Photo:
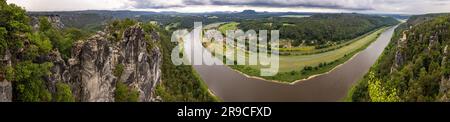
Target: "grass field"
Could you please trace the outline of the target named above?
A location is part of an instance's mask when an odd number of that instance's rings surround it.
[[[225,34],[227,30],[236,30],[239,28],[237,26],[240,24],[236,22],[229,22],[231,23],[227,23],[222,25],[218,28],[219,31]]]
[[[310,15],[282,15],[284,16],[279,16],[281,17],[294,18],[301,18],[310,17]]]
[[[280,56],[280,65],[279,72],[276,76],[268,77],[262,77],[266,79],[273,80],[283,82],[291,82],[302,79],[307,78],[312,75],[324,73],[331,70],[338,65],[343,63],[349,59],[355,54],[364,49],[380,35],[387,28],[382,28],[377,30],[376,30],[357,38],[344,46],[334,50],[321,53],[314,54],[308,55],[296,55]],[[259,76],[259,70],[265,66],[257,65],[245,65],[241,66],[235,65],[230,66],[230,67],[243,73],[252,76]],[[238,57],[244,57],[248,60],[248,55],[238,55]],[[211,44],[210,48],[220,48],[220,47],[212,45]]]
[[[374,32],[378,30],[374,30],[374,31],[367,33],[366,34],[351,40],[346,41],[342,43],[327,47],[325,48],[317,49],[316,50],[314,46],[304,46],[288,48],[280,48],[276,49],[279,50],[281,54],[286,55],[308,55],[321,53],[336,50],[334,49],[338,49],[342,47],[347,46],[356,41],[362,40],[360,39],[364,37],[365,37]]]

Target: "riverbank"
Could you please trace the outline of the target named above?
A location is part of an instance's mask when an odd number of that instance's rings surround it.
[[[207,66],[207,65],[194,66],[195,69],[201,77],[206,83],[209,89],[217,96],[226,102],[320,102],[329,102],[340,101],[347,95],[348,91],[355,82],[362,78],[379,57],[386,46],[390,41],[394,28],[387,29],[387,30],[381,34],[379,38],[364,50],[355,55],[351,59],[327,73],[322,75],[318,75],[294,84],[273,82],[269,82],[265,80],[250,78],[235,71],[228,66],[220,65]],[[207,59],[211,61],[215,59]]]
[[[361,51],[368,47],[368,46],[378,38],[381,33],[385,31],[389,27],[383,27],[369,34],[367,34],[363,37],[357,37],[360,39],[352,43],[347,46],[335,50],[336,52],[332,51],[314,55],[304,56],[280,56],[280,67],[279,72],[277,75],[269,77],[260,77],[260,70],[261,66],[234,65],[229,66],[234,70],[240,73],[250,77],[274,82],[292,84],[315,77],[315,76],[324,74],[328,73],[337,67],[341,65],[352,58]],[[351,49],[355,47],[357,49]]]

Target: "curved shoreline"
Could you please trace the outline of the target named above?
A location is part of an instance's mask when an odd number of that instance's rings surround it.
[[[378,39],[365,49],[351,57],[346,58],[353,58],[326,73],[319,75],[311,76],[306,80],[302,80],[298,81],[294,84],[275,82],[268,80],[262,80],[248,76],[238,72],[227,66],[219,65],[193,65],[194,68],[199,74],[208,87],[214,95],[219,97],[223,102],[334,102],[339,101],[346,97],[350,89],[358,80],[362,78],[382,53],[391,40],[394,28],[390,28],[386,31],[384,31]],[[213,58],[212,58],[206,60],[216,60],[218,59]]]
[[[256,79],[265,81],[270,82],[281,84],[294,85],[300,82],[309,80],[316,77],[328,74],[335,70],[336,69],[340,67],[357,56],[361,51],[359,51],[359,52],[352,56],[351,58],[344,62],[336,66],[330,70],[326,72],[309,76],[309,77],[297,80],[294,81],[289,83],[290,82],[285,82],[277,80],[271,80],[256,76],[251,76],[244,73],[238,70],[232,68],[228,66],[226,67],[236,72],[237,72],[242,75],[248,78]]]
[[[228,66],[225,66],[228,68],[248,78],[256,79],[265,81],[270,82],[277,83],[281,84],[294,85],[303,81],[306,81],[314,78],[319,76],[326,75],[332,72],[343,65],[347,63],[353,59],[368,47],[374,43],[380,36],[378,35],[376,38],[362,48],[357,50],[357,53],[356,53],[350,58],[343,62],[338,65],[335,66],[331,69],[325,72],[312,75],[302,79],[296,80],[292,82],[288,82],[277,80],[271,80],[264,78],[256,76],[249,75]],[[395,27],[397,26],[390,26],[388,27],[382,28],[380,29],[384,29],[380,34],[385,32],[390,29]],[[372,32],[375,33],[376,31]],[[371,34],[366,35],[367,36]]]

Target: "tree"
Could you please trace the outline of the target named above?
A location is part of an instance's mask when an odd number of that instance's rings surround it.
[[[124,71],[124,65],[123,64],[120,64],[116,65],[113,71],[113,75],[117,77],[118,78],[120,78]]]
[[[29,61],[24,61],[26,62],[21,62],[15,66],[14,70],[14,74],[13,78],[15,82],[17,99],[19,101],[30,102],[51,101],[51,96],[50,92],[46,89],[44,81],[42,78],[45,76],[51,75],[49,69],[54,65],[51,63],[36,64]]]
[[[7,47],[7,45],[5,37],[7,33],[6,29],[4,27],[0,27],[0,55],[4,55],[3,54]]]
[[[39,17],[39,29],[41,32],[45,32],[51,29],[52,28],[52,24],[49,22],[47,17]]]
[[[115,102],[138,102],[139,98],[139,92],[136,90],[130,88],[125,84],[124,83],[119,81],[119,82],[116,83],[115,98]]]
[[[370,72],[369,75],[369,86],[368,84],[369,95],[372,102],[399,102],[400,100],[400,99],[397,94],[397,90],[395,88],[391,90],[388,90],[390,89],[384,87],[379,79],[374,76],[376,75],[372,72]]]
[[[57,91],[54,99],[55,99],[56,102],[75,102],[75,98],[73,96],[70,86],[64,83],[60,82],[59,81],[56,85],[56,89]]]
[[[29,35],[29,39],[31,42],[33,44],[38,47],[39,50],[38,54],[46,54],[50,52],[53,48],[53,46],[49,39],[45,36],[41,34],[36,32],[37,33],[34,33]]]
[[[56,48],[61,52],[63,59],[67,59],[70,57],[71,53],[71,49],[73,45],[73,43],[81,39],[85,36],[83,32],[79,29],[73,28],[68,28],[61,32],[61,31],[54,28],[53,28],[46,32],[46,34],[50,39],[55,48]]]
[[[13,4],[7,4],[5,0],[1,0],[0,3],[0,8],[1,6],[0,13],[0,50],[4,50],[7,46],[13,54],[17,52],[18,49],[22,48],[24,43],[24,38],[23,40],[22,35],[26,33],[31,31],[31,27],[27,24],[29,24],[29,19],[27,15],[25,10],[18,6]]]

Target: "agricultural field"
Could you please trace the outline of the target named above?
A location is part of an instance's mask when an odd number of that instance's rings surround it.
[[[349,59],[355,54],[366,47],[378,37],[387,27],[383,27],[363,35],[345,43],[334,46],[328,48],[320,49],[315,49],[310,47],[301,49],[299,48],[295,48],[296,52],[305,50],[309,52],[313,52],[315,53],[300,55],[280,55],[280,64],[279,71],[278,75],[271,77],[262,77],[266,79],[273,80],[284,82],[292,82],[301,79],[307,78],[310,76],[326,72],[332,69],[338,65],[343,63]],[[230,67],[245,74],[252,76],[259,76],[259,69],[263,68],[266,66],[259,65],[230,65]],[[221,46],[213,43],[209,43],[205,45],[212,53],[214,49],[219,50],[235,49],[234,46],[229,45]],[[235,56],[241,58],[245,57],[248,64],[248,59],[249,55],[247,51],[244,55],[239,55],[235,54]],[[221,26],[220,28],[226,27],[227,28],[231,28],[232,25],[236,25],[236,23],[229,23]],[[278,50],[288,50],[285,48],[281,48]]]
[[[227,30],[235,30],[239,28],[237,26],[240,24],[236,22],[229,22],[231,23],[227,23],[222,25],[217,29],[221,32],[224,33],[226,33]]]

